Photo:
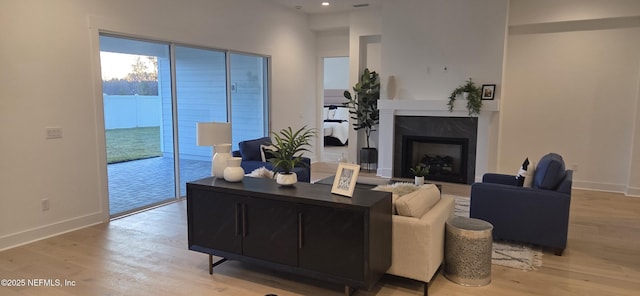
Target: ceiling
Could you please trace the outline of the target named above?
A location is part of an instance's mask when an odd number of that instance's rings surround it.
[[[360,9],[365,9],[368,7],[379,7],[382,0],[270,0],[276,3],[307,14],[321,14],[354,11]],[[321,3],[325,1],[330,2],[330,6],[322,6]],[[358,5],[368,4],[368,6],[362,7],[353,7]]]

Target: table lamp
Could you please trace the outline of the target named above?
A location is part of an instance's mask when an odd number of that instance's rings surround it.
[[[197,146],[213,146],[212,167],[211,172],[212,176],[222,178],[224,170],[227,165],[227,159],[231,158],[230,150],[231,151],[231,123],[211,122],[197,122]]]

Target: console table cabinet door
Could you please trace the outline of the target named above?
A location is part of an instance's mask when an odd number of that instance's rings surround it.
[[[206,190],[194,189],[190,190],[189,203],[189,210],[191,211],[190,222],[190,244],[212,249],[241,254],[242,252],[242,243],[240,213],[240,201],[243,200],[241,196],[236,195],[222,194]]]
[[[270,200],[255,198],[246,198],[246,205],[243,210],[246,230],[243,239],[243,255],[292,266],[297,266],[297,237],[298,233],[297,210],[294,204]]]
[[[301,221],[301,241],[299,247],[299,267],[347,278],[357,281],[364,281],[364,232],[364,212],[324,207],[302,206],[299,208]]]

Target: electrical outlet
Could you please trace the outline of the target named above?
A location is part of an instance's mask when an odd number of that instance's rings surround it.
[[[41,205],[42,211],[47,211],[51,208],[50,207],[49,199],[42,199],[41,201]]]
[[[62,138],[62,129],[59,127],[46,127],[46,139],[55,139]]]

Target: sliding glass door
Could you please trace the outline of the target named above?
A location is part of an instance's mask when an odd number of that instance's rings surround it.
[[[105,127],[110,213],[112,217],[136,211],[185,196],[187,182],[210,176],[212,147],[196,146],[196,122],[232,122],[232,146],[235,151],[240,141],[262,137],[268,134],[269,79],[268,58],[263,56],[135,39],[101,33],[100,39]]]
[[[174,163],[172,150],[174,129],[172,125],[164,123],[174,121],[171,106],[173,99],[170,87],[170,49],[168,44],[130,39],[107,35],[100,35],[100,42],[103,88],[103,104],[107,162],[110,215],[115,216],[125,214],[175,199],[175,188]]]
[[[196,122],[228,122],[226,52],[182,46],[175,46],[176,81],[177,99],[179,152],[180,168],[180,196],[186,196],[186,182],[200,179],[211,175],[211,168],[212,146],[196,146]]]
[[[237,149],[237,143],[244,140],[254,139],[268,135],[268,99],[269,95],[268,80],[268,58],[254,55],[235,53],[230,54],[231,107],[233,147]]]

